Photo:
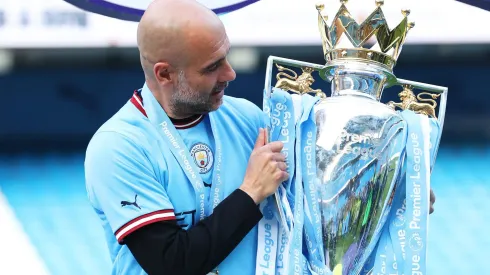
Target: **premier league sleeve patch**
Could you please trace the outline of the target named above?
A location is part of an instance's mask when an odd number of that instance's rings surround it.
[[[67,2],[83,10],[94,13],[122,20],[139,22],[141,17],[152,0],[64,0]],[[251,4],[260,1],[258,0],[196,0],[215,12],[216,14],[221,15],[243,8]]]

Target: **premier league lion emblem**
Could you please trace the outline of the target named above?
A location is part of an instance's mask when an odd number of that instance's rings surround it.
[[[122,20],[137,22],[139,22],[148,5],[154,0],[64,0],[67,2],[83,10],[94,13]],[[243,8],[251,4],[260,1],[258,0],[196,0],[215,12],[216,14],[221,15]]]

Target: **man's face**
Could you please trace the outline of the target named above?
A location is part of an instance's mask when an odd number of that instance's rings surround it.
[[[171,98],[171,105],[173,109],[179,113],[194,114],[202,114],[217,110],[223,101],[224,89],[228,86],[228,82],[233,81],[236,75],[226,58],[230,47],[226,34],[223,39],[217,39],[212,42],[204,43],[198,46],[194,55],[197,57],[190,60],[186,67],[178,72],[177,80],[174,85],[174,92]]]

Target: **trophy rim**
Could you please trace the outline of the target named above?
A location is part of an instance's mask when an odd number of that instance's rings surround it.
[[[380,63],[373,61],[368,61],[361,59],[346,59],[344,60],[337,60],[329,62],[321,69],[319,71],[319,75],[322,79],[326,81],[331,82],[333,78],[336,74],[338,70],[347,70],[351,69],[356,70],[363,70],[370,73],[378,74],[385,79],[383,86],[383,88],[390,87],[398,83],[398,79],[389,68]]]

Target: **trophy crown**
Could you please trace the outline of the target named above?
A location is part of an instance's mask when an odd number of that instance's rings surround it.
[[[348,0],[341,0],[341,5],[330,26],[327,24],[328,16],[322,14],[325,6],[317,3],[316,8],[318,12],[318,24],[321,36],[325,60],[329,63],[335,63],[335,61],[355,61],[372,63],[375,62],[383,66],[391,72],[396,63],[408,32],[416,24],[407,21],[411,10],[405,9],[401,10],[403,17],[402,21],[392,30],[389,29],[387,21],[383,13],[382,8],[384,4],[384,0],[375,0],[376,9],[360,24],[353,18],[346,6]],[[376,43],[368,48],[368,40],[374,35],[376,39]]]

